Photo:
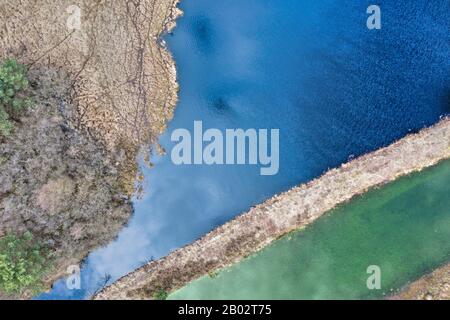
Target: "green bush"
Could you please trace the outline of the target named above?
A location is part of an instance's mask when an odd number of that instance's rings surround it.
[[[161,289],[158,290],[154,293],[153,298],[155,300],[166,300],[168,296],[168,294],[165,290]]]
[[[42,278],[49,270],[49,256],[46,249],[34,240],[31,233],[27,232],[19,238],[14,235],[8,235],[0,239],[0,291],[7,294],[19,294],[26,290],[30,290],[33,294],[42,289]]]
[[[11,132],[13,125],[11,118],[12,115],[17,114],[24,109],[32,105],[32,100],[27,97],[27,91],[29,87],[29,83],[27,77],[27,71],[25,67],[12,59],[6,59],[0,67],[0,134],[7,135]]]

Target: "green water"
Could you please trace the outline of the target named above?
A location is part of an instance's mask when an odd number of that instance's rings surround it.
[[[289,234],[258,253],[231,267],[220,272],[216,277],[204,276],[178,291],[170,295],[170,299],[342,299],[379,298],[394,291],[436,267],[450,260],[450,161],[445,161],[437,166],[398,180],[379,189],[373,190],[349,203],[341,206],[319,219],[308,228]],[[368,276],[367,269],[369,265],[378,265],[381,271],[381,289],[368,290],[366,283]]]

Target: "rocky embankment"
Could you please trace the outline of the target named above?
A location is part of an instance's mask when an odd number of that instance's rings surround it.
[[[6,137],[0,136],[0,238],[12,234],[19,236],[29,231],[35,240],[50,250],[52,258],[52,270],[45,280],[48,285],[65,272],[68,265],[78,263],[92,250],[113,240],[132,213],[130,198],[135,190],[135,180],[138,170],[136,158],[142,148],[147,149],[165,129],[167,121],[171,119],[177,100],[176,70],[173,59],[160,39],[160,35],[171,30],[180,12],[177,8],[178,0],[109,1],[75,0],[42,0],[14,1],[0,0],[0,62],[7,58],[15,59],[27,68],[35,105],[15,120],[13,133]],[[24,290],[19,297],[30,297]]]
[[[398,300],[450,300],[450,264],[441,267],[411,283],[398,294],[391,297],[389,299]]]
[[[158,291],[171,292],[202,276],[235,263],[254,252],[263,248],[276,239],[292,231],[307,225],[337,205],[348,201],[353,197],[366,192],[371,188],[385,184],[400,177],[436,164],[440,161],[450,157],[450,119],[446,118],[430,128],[424,129],[418,133],[409,135],[389,146],[360,157],[327,172],[319,178],[294,188],[282,194],[277,195],[211,232],[195,242],[170,254],[164,258],[151,262],[117,281],[96,295],[94,299],[151,299]]]

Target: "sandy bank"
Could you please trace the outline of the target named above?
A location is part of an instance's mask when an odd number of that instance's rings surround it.
[[[214,230],[195,242],[170,254],[163,258],[149,263],[119,280],[96,295],[95,299],[150,299],[156,291],[162,290],[170,292],[203,275],[237,262],[246,256],[261,249],[273,241],[289,232],[307,225],[337,205],[365,192],[371,188],[390,182],[401,176],[429,167],[450,156],[450,119],[446,118],[437,124],[418,133],[409,135],[391,145],[360,157],[327,172],[321,177],[276,196],[253,208],[233,220]]]

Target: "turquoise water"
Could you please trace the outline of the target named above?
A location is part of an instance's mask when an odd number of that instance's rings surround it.
[[[418,174],[403,178],[380,189],[372,191],[357,199],[332,211],[304,230],[295,232],[284,237],[259,253],[230,268],[222,270],[215,278],[205,276],[171,295],[170,299],[342,299],[379,298],[390,293],[426,272],[450,260],[450,160]],[[368,290],[366,283],[368,277],[367,268],[371,265],[379,266],[381,273],[381,288],[377,290]]]
[[[144,170],[146,179],[145,196],[134,201],[135,213],[116,240],[90,254],[82,267],[82,290],[67,290],[64,280],[57,282],[51,293],[38,296],[43,299],[83,299],[103,285],[103,276],[108,275],[114,280],[138,267],[150,259],[162,257],[171,251],[190,242],[272,195],[318,176],[329,168],[335,167],[349,158],[386,145],[410,132],[435,123],[440,116],[450,112],[450,1],[378,0],[382,8],[383,29],[376,31],[366,29],[366,10],[371,1],[293,0],[229,0],[225,1],[189,0],[180,2],[185,14],[172,34],[165,37],[176,61],[180,86],[179,103],[173,120],[159,141],[170,152],[173,145],[169,136],[177,127],[192,130],[194,120],[202,120],[205,128],[255,128],[280,129],[280,170],[276,176],[260,176],[258,166],[174,166],[169,156],[151,156],[156,167]]]

